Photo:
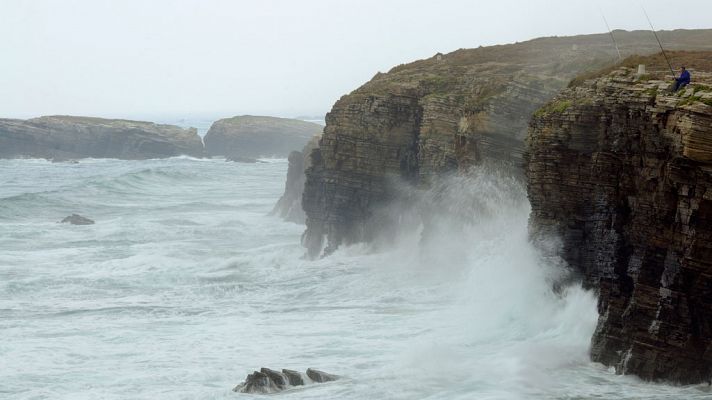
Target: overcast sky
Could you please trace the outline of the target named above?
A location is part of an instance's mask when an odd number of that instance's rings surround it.
[[[110,117],[138,117],[258,114],[285,116],[320,115],[329,110],[336,99],[368,80],[378,71],[386,71],[394,65],[457,49],[521,41],[541,36],[605,32],[599,8],[604,12],[613,29],[647,29],[647,24],[638,1],[618,0],[585,1],[581,0],[439,0],[239,0],[0,0],[0,117],[28,117],[50,114],[92,115]],[[712,0],[669,1],[642,0],[657,29],[712,28]]]

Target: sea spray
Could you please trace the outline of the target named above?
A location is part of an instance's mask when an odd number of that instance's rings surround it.
[[[563,269],[548,262],[528,242],[526,232],[528,205],[520,187],[505,176],[475,175],[443,188],[462,190],[451,195],[438,191],[412,193],[412,219],[379,246],[360,245],[344,247],[329,257],[308,262],[298,241],[304,227],[267,216],[283,189],[286,159],[248,165],[186,158],[141,161],[83,160],[76,164],[54,164],[41,160],[0,160],[0,359],[0,397],[71,399],[218,399],[252,398],[230,390],[255,368],[322,369],[343,376],[341,380],[278,395],[291,399],[508,399],[595,398],[620,399],[709,398],[707,388],[654,385],[618,375],[588,361],[587,349],[596,312],[594,296],[574,285],[558,293],[551,290]],[[457,225],[433,211],[431,222],[441,222],[433,231],[416,217],[436,196],[459,214]],[[97,224],[80,227],[56,223],[74,211],[92,218]]]

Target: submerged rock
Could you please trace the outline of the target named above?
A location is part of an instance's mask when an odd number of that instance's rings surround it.
[[[247,376],[244,382],[236,386],[233,390],[235,392],[257,394],[267,394],[276,393],[297,386],[303,386],[308,382],[322,383],[337,380],[338,376],[312,369],[307,369],[306,375],[307,379],[300,372],[292,370],[284,369],[280,372],[262,367],[260,371],[255,371]]]
[[[228,162],[247,163],[256,163],[260,162],[258,159],[249,157],[239,156],[228,156],[224,159]]]
[[[95,221],[77,214],[73,214],[71,215],[66,217],[59,222],[62,223],[68,223],[74,225],[90,225],[95,223]]]

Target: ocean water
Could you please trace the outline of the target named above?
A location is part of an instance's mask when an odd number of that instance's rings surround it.
[[[0,160],[0,399],[256,399],[264,396],[233,393],[231,389],[253,370],[262,367],[304,370],[312,367],[343,376],[341,380],[287,391],[268,398],[318,399],[711,399],[708,386],[682,387],[645,383],[588,361],[588,348],[597,317],[595,295],[574,286],[557,295],[550,288],[562,271],[539,256],[526,239],[528,208],[522,189],[506,178],[480,175],[467,180],[449,205],[471,217],[461,224],[444,223],[425,241],[417,229],[402,232],[377,251],[364,245],[343,248],[330,257],[314,261],[304,260],[299,238],[304,228],[267,215],[283,190],[287,160],[250,164],[183,158],[141,161],[95,160],[55,164],[42,160]],[[56,222],[74,212],[96,220],[95,226],[73,226]]]

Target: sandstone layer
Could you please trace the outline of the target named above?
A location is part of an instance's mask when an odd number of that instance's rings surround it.
[[[672,53],[673,60],[688,64],[693,76],[693,85],[674,94],[669,92],[670,74],[665,63],[653,58],[635,60],[648,64],[648,69],[662,72],[637,77],[634,68],[622,68],[595,79],[581,80],[537,112],[532,119],[527,160],[528,191],[532,209],[530,227],[535,239],[561,238],[563,257],[599,295],[599,322],[592,341],[592,359],[614,367],[618,372],[635,374],[645,379],[693,383],[709,381],[712,376],[712,73],[712,53]]]
[[[0,119],[0,158],[14,158],[23,157],[62,160],[82,158],[102,158],[139,159],[162,158],[183,155],[199,157],[203,155],[203,144],[195,128],[186,129],[175,126],[157,124],[149,122],[69,116],[46,116],[27,120],[9,119]]]
[[[206,151],[209,156],[224,156],[232,158],[247,157],[251,158],[266,157],[286,157],[293,151],[300,151],[315,134],[320,134],[323,128],[320,124],[293,119],[259,116],[250,116],[246,115],[223,119],[214,122],[204,138]]]
[[[416,185],[428,185],[440,175],[469,168],[484,162],[501,164],[516,171],[520,170],[528,122],[532,113],[566,86],[571,79],[583,72],[595,70],[615,62],[617,55],[609,34],[544,38],[516,44],[461,50],[395,67],[386,74],[378,73],[366,84],[338,100],[326,117],[326,126],[318,149],[312,153],[312,166],[308,169],[302,204],[307,216],[307,229],[302,239],[312,258],[331,251],[341,244],[370,240],[381,227],[396,224],[387,216],[374,217],[375,210],[393,199],[391,189],[396,181]],[[712,30],[660,32],[660,37],[668,48],[712,48]],[[616,38],[623,54],[658,52],[658,45],[651,33],[614,31]]]

